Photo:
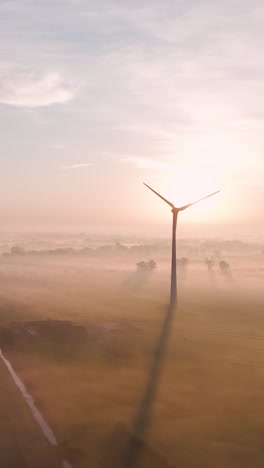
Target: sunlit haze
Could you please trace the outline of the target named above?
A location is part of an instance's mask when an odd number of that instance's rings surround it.
[[[177,206],[191,202],[217,190],[222,192],[181,214],[180,236],[263,236],[264,170],[263,67],[264,19],[264,4],[262,0],[243,1],[232,0],[140,1],[39,0],[1,1],[0,121],[1,129],[1,230],[48,230],[52,231],[81,230],[101,233],[128,232],[170,236],[171,210],[142,184],[147,183]]]

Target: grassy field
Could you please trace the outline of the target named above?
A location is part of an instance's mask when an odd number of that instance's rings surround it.
[[[131,430],[142,397],[167,305],[169,280],[169,263],[165,263],[151,275],[140,275],[123,261],[104,267],[104,262],[98,260],[91,264],[79,263],[45,264],[40,268],[36,261],[26,264],[4,263],[0,266],[1,278],[0,301],[0,321],[2,325],[14,320],[57,318],[68,319],[92,325],[114,324],[115,330],[103,333],[99,339],[91,335],[85,345],[75,346],[42,343],[22,344],[8,348],[5,352],[58,438],[62,457],[69,459],[76,468],[119,466],[124,446],[118,427],[121,423]],[[162,374],[146,440],[176,468],[229,468],[262,467],[264,463],[263,439],[264,425],[262,418],[264,407],[264,300],[262,286],[264,273],[259,259],[235,259],[232,278],[226,278],[216,271],[214,275],[209,275],[204,266],[194,265],[179,282],[179,305],[175,318]]]

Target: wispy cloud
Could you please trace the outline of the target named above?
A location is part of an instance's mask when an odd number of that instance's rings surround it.
[[[66,147],[67,146],[63,143],[52,143],[50,146],[51,149],[58,150],[64,150]]]
[[[66,170],[77,169],[86,167],[90,167],[95,166],[95,163],[78,163],[80,164],[75,164],[64,166],[59,167],[58,169],[61,170]]]
[[[97,2],[82,0],[24,0],[0,1],[0,12],[3,17],[0,33],[0,113],[3,150],[14,165],[22,170],[39,162],[41,180],[43,167],[53,168],[62,175],[76,169],[77,180],[83,171],[98,177],[89,156],[109,173],[113,187],[112,196],[119,190],[120,180],[129,194],[129,182],[136,183],[139,177],[145,180],[160,177],[159,186],[166,187],[172,178],[187,179],[190,170],[195,172],[194,179],[188,186],[202,184],[206,177],[202,174],[197,179],[197,170],[208,170],[211,182],[241,173],[241,177],[234,181],[243,189],[260,186],[263,179],[264,117],[262,102],[264,71],[262,48],[264,40],[264,3],[260,0],[196,0],[185,1],[131,0],[104,0]],[[20,186],[14,175],[7,187]],[[4,169],[1,184],[7,184]],[[251,166],[254,170],[250,179],[247,172]]]
[[[77,88],[76,88],[65,80],[58,72],[41,72],[30,69],[15,69],[12,67],[8,67],[1,70],[0,79],[0,102],[4,104],[21,107],[33,108],[58,104],[64,104],[72,100],[77,93]]]
[[[171,165],[171,164],[165,161],[164,161],[142,157],[134,156],[130,156],[128,157],[124,157],[120,159],[120,162],[125,163],[133,164],[135,166],[140,169],[162,170],[168,169]]]

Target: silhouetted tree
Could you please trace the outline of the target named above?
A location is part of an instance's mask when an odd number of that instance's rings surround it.
[[[23,247],[16,245],[18,246],[13,246],[11,249],[11,255],[21,255],[25,254],[25,251]]]
[[[156,269],[156,262],[154,260],[150,260],[148,263],[149,269],[152,270]]]
[[[189,263],[189,261],[187,257],[183,257],[179,259],[177,259],[178,264],[181,268],[185,269]]]
[[[154,260],[150,260],[149,262],[142,261],[137,263],[137,269],[141,271],[145,271],[154,270],[156,267],[156,262]]]
[[[231,279],[231,275],[232,277],[230,266],[228,262],[222,260],[222,261],[219,262],[219,265],[221,272],[226,278]]]
[[[209,257],[211,258],[205,258],[204,262],[207,266],[208,270],[210,271],[215,264],[215,261],[213,257]]]
[[[229,270],[230,267],[229,263],[223,260],[219,262],[219,266],[222,272],[227,272],[225,271]]]

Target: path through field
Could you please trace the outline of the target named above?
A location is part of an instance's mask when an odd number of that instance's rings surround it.
[[[13,381],[4,363],[0,359],[0,418],[1,422],[0,429],[0,466],[7,468],[56,468],[61,467],[61,462],[55,449],[46,441],[23,398]]]

